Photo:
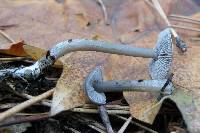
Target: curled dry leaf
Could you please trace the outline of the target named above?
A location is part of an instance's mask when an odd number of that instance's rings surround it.
[[[24,51],[23,46],[25,45],[24,42],[25,41],[20,41],[20,42],[12,44],[13,43],[8,44],[11,46],[7,48],[0,48],[0,53],[5,54],[17,56],[27,56],[26,52]]]
[[[20,42],[12,44],[13,43],[8,44],[11,45],[8,49],[0,49],[0,53],[3,54],[11,55],[16,56],[21,56],[30,57],[34,60],[37,60],[46,55],[47,51],[43,49],[33,46],[25,44],[24,41],[20,41]],[[62,67],[63,65],[61,61],[59,60],[57,60],[54,65],[54,66],[58,67]]]

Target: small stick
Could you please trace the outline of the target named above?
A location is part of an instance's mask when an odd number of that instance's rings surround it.
[[[177,25],[171,25],[171,27],[183,29],[188,30],[199,32],[200,32],[200,30],[199,29],[186,27]]]
[[[200,25],[200,22],[193,21],[186,19],[178,18],[174,17],[170,17],[170,19],[175,21],[179,21],[191,24],[196,24]]]
[[[108,16],[106,8],[103,2],[103,0],[97,0],[101,7],[104,15],[104,20],[107,25],[109,24],[108,20]]]
[[[17,24],[5,24],[7,25],[4,24],[2,25],[0,25],[0,30],[5,30],[5,29],[17,26]]]
[[[31,99],[35,97],[24,93],[20,93],[16,91],[15,90],[13,85],[11,84],[6,84],[12,89],[8,89],[13,93],[14,93],[14,94],[27,99]],[[46,106],[51,107],[51,103],[43,100],[41,102],[42,105]]]
[[[42,99],[41,104],[46,106],[51,107],[51,103],[43,100]],[[31,99],[35,97],[30,95],[23,93],[21,95],[26,98],[29,99]]]
[[[96,121],[80,115],[76,115],[74,116],[70,116],[76,120],[82,122],[80,123],[85,123],[91,128],[101,133],[106,133],[105,130],[106,132],[106,128],[100,123]]]
[[[151,129],[136,122],[133,121],[129,122],[147,131],[151,133],[159,133]],[[114,113],[113,117],[114,116],[120,119],[127,121],[127,118],[126,118],[122,116],[116,115]]]
[[[2,113],[0,113],[0,122],[13,115],[18,112],[19,112],[28,107],[38,102],[39,102],[44,99],[52,95],[54,91],[54,89],[52,89],[42,94],[37,96],[22,103],[21,103],[10,109],[9,109],[6,111]]]
[[[67,129],[71,131],[73,133],[81,133],[81,132],[77,130],[70,127],[66,127],[65,125],[65,129]]]
[[[4,32],[1,30],[0,29],[0,34],[1,34],[8,40],[12,43],[16,43],[13,39]]]
[[[93,125],[89,124],[88,126],[93,129],[99,132],[100,133],[106,133],[106,132],[99,128]]]
[[[25,60],[30,58],[24,57],[13,57],[11,58],[0,58],[0,61],[20,61]]]
[[[132,116],[130,116],[123,125],[118,132],[119,133],[124,133],[124,132],[128,126],[129,124],[132,120]]]
[[[181,39],[173,28],[170,28],[173,36],[174,36],[175,39],[176,37],[176,45],[182,52],[186,52],[187,50],[187,46]],[[166,22],[167,26],[172,27],[165,13],[160,5],[159,1],[157,0],[152,0],[153,3],[156,9],[160,15],[164,20]]]
[[[184,19],[197,22],[200,22],[200,20],[194,19],[190,17],[179,15],[172,14],[168,16],[171,17],[177,18]]]
[[[157,0],[152,0],[153,3],[155,7],[164,20],[167,24],[169,27],[171,25],[167,17],[162,8]]]
[[[90,109],[78,108],[79,107],[71,109],[69,110],[73,112],[86,113],[98,113],[98,110],[96,109]],[[111,110],[109,109],[107,110],[108,114],[130,114],[130,111],[124,110],[116,110],[118,109]]]
[[[193,41],[200,41],[200,37],[194,37],[189,40]]]
[[[17,105],[19,103],[8,103],[4,104],[1,104],[0,106],[0,110],[3,109],[4,110],[10,108],[11,108]]]
[[[12,120],[8,120],[4,122],[0,123],[0,127],[3,127],[13,125],[22,123],[29,122],[37,121],[47,119],[50,117],[49,114],[39,114],[41,115],[37,115],[22,117],[17,117],[13,120],[12,118]]]
[[[157,10],[154,6],[149,0],[145,0],[145,2],[155,10]]]
[[[105,105],[105,106],[108,111],[108,109],[115,110],[113,109],[120,110],[125,110],[129,111],[130,109],[130,107],[128,106],[123,106],[116,104],[109,104],[109,103]],[[93,110],[96,106],[93,104],[84,104],[84,105],[80,107],[87,109],[92,108]]]

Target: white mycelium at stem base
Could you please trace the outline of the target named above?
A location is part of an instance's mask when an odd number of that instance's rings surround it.
[[[27,79],[35,79],[39,77],[41,75],[43,70],[48,67],[52,65],[53,65],[54,61],[53,59],[52,61],[52,59],[48,57],[46,58],[47,57],[42,57],[42,58],[32,65],[30,66],[19,69],[14,72],[13,75],[14,78],[21,77]]]

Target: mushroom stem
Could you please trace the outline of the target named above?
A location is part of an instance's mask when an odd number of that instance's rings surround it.
[[[54,64],[55,61],[62,56],[71,52],[78,51],[93,51],[106,53],[115,54],[121,55],[138,57],[151,58],[157,58],[157,55],[153,49],[135,47],[126,45],[118,44],[114,44],[103,41],[90,40],[84,39],[69,39],[69,40],[61,42],[54,46],[52,49],[47,52],[46,56],[40,59],[34,64],[30,66],[21,68],[8,69],[4,70],[0,70],[0,77],[5,77],[5,75],[9,73],[9,75],[15,78],[15,77],[22,78],[28,80],[35,79],[39,77],[45,69],[49,67]]]

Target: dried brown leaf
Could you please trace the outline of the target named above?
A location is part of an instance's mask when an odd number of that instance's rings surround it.
[[[9,49],[0,49],[0,53],[5,54],[17,56],[27,56],[26,52],[24,51],[23,46],[25,45],[24,42],[25,41],[21,41],[19,42],[14,44],[10,43],[9,45],[11,46],[7,48]]]
[[[43,49],[33,46],[29,45],[24,45],[23,48],[28,56],[30,56],[33,60],[37,60],[41,58],[46,55],[47,51]],[[59,60],[58,60],[53,64],[57,67],[61,67],[62,68],[63,67],[63,63]]]

